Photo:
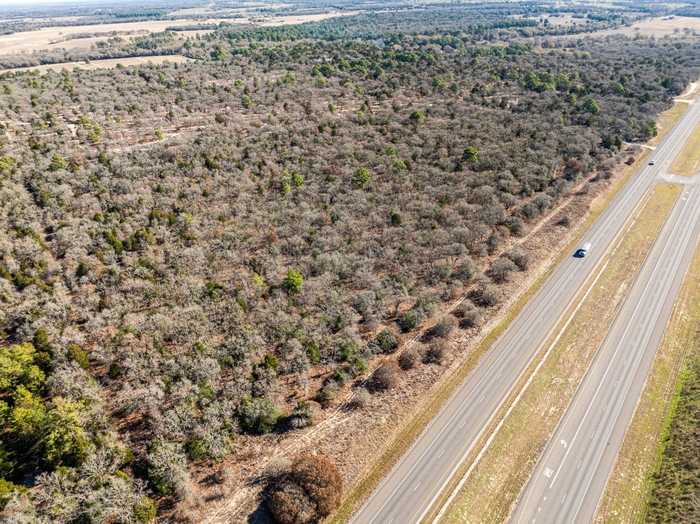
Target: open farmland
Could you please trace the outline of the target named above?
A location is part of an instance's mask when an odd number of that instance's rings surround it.
[[[73,62],[41,65],[32,67],[7,69],[0,71],[0,74],[5,73],[15,73],[29,71],[36,71],[40,72],[70,70],[76,68],[87,70],[110,68],[121,66],[145,65],[152,64],[184,63],[190,60],[186,57],[175,55],[154,55],[156,56],[136,57],[131,57],[115,59],[107,59],[84,62]]]

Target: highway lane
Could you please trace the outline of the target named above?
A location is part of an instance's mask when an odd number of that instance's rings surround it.
[[[584,236],[581,243],[591,242],[592,248],[587,258],[581,259],[567,258],[560,263],[540,289],[491,348],[409,450],[382,481],[351,521],[357,523],[406,524],[420,521],[431,507],[490,422],[565,311],[575,298],[621,232],[658,174],[668,167],[700,119],[700,104],[694,104],[652,154],[655,165],[644,166],[617,195]]]
[[[691,261],[700,235],[700,185],[686,186],[665,225],[597,355],[553,437],[549,442],[512,517],[514,523],[587,523],[592,521],[636,405],[672,312],[674,302]]]

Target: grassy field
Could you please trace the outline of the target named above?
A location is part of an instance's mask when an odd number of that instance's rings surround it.
[[[651,36],[659,38],[666,36],[671,36],[675,35],[682,36],[686,30],[695,31],[700,30],[700,18],[674,16],[672,17],[658,17],[646,19],[635,23],[630,26],[604,30],[590,33],[593,36],[603,36],[613,34],[623,34],[631,37],[639,35],[647,37]]]
[[[163,31],[170,27],[178,27],[195,25],[224,23],[229,24],[251,24],[265,26],[274,26],[296,24],[314,21],[318,21],[337,16],[350,16],[358,13],[358,11],[348,11],[343,13],[334,12],[305,15],[266,16],[250,18],[222,18],[163,20],[155,20],[89,25],[78,25],[43,28],[31,31],[20,32],[0,36],[0,55],[8,54],[29,53],[40,50],[67,49],[90,49],[93,45],[114,35],[127,36],[136,36]],[[80,34],[95,34],[87,38],[70,38]]]
[[[686,518],[691,516],[692,507],[680,511],[694,486],[697,491],[700,478],[696,469],[693,482],[678,482],[684,475],[682,464],[692,464],[692,456],[699,456],[698,442],[692,434],[693,430],[692,404],[697,407],[700,396],[700,333],[696,330],[700,323],[700,249],[697,249],[651,372],[606,489],[596,521],[602,523],[642,522],[647,514],[647,503],[651,502],[651,522],[681,522],[684,514]],[[680,373],[689,351],[694,363],[689,373]],[[660,472],[655,480],[653,475],[659,468],[665,447],[666,451]],[[699,516],[695,505],[695,519]],[[669,437],[672,444],[666,447]]]
[[[137,57],[132,57],[113,59],[96,60],[88,62],[73,62],[54,64],[47,64],[39,66],[1,70],[0,73],[35,71],[43,72],[50,71],[60,71],[64,69],[69,69],[77,68],[89,70],[108,68],[113,68],[119,65],[126,66],[147,64],[178,63],[189,62],[189,58],[177,55],[155,55],[157,56]]]
[[[671,170],[673,174],[685,176],[691,176],[697,174],[700,169],[700,126],[697,126],[684,146],[680,153],[676,158],[671,166]]]
[[[57,27],[51,27],[0,36],[0,54],[30,53],[37,50],[62,48],[71,49],[81,49],[90,48],[96,41],[108,38],[113,33],[124,35],[136,35],[164,31],[167,27],[185,26],[196,24],[208,23],[231,22],[230,19],[215,19],[202,20],[194,19],[166,20],[157,20],[91,25],[80,25]],[[73,35],[83,34],[94,33],[102,36],[95,38],[81,38],[67,39]]]
[[[673,126],[682,116],[688,109],[688,104],[684,102],[675,102],[671,108],[660,114],[657,120],[657,127],[658,133],[649,143],[649,145],[654,146],[658,145],[662,141]]]
[[[640,214],[609,258],[592,288],[573,313],[570,323],[552,337],[552,351],[497,435],[492,444],[465,484],[445,516],[446,522],[502,522],[508,515],[510,508],[528,477],[541,451],[572,398],[579,383],[604,337],[637,272],[680,193],[680,187],[668,184],[656,185]]]

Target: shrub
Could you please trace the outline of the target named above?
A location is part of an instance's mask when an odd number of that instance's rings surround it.
[[[251,433],[262,434],[271,432],[274,428],[280,416],[280,412],[270,400],[265,398],[254,398],[246,397],[241,403],[238,409],[238,415],[241,426],[244,430]]]
[[[81,368],[86,369],[89,367],[89,360],[88,353],[79,345],[75,343],[69,343],[67,347],[68,353],[71,359],[77,363]]]
[[[499,293],[497,288],[490,284],[483,283],[469,294],[469,298],[476,304],[483,307],[493,307],[499,302]]]
[[[184,500],[190,492],[190,481],[185,454],[179,444],[159,439],[152,445],[147,457],[148,467],[148,477],[155,491],[166,496],[174,496],[180,500]]]
[[[423,314],[418,308],[413,308],[407,311],[402,315],[399,318],[397,322],[400,328],[404,332],[408,332],[416,328],[423,319]]]
[[[376,336],[375,343],[377,346],[383,353],[390,354],[395,352],[398,347],[398,341],[396,337],[392,332],[387,329],[385,329]]]
[[[517,266],[509,258],[501,257],[494,261],[489,271],[489,274],[495,283],[503,283],[507,281],[511,272],[517,270]]]
[[[287,426],[291,429],[299,429],[310,426],[313,422],[313,410],[311,404],[307,401],[302,400],[298,402],[294,409],[286,421]]]
[[[412,369],[416,364],[418,362],[419,358],[418,352],[414,349],[410,348],[401,353],[398,360],[398,363],[401,369],[406,370]]]
[[[62,156],[58,154],[54,154],[51,159],[49,167],[49,171],[57,171],[63,169],[65,169],[67,165],[66,160]]]
[[[374,392],[387,391],[394,388],[398,383],[398,366],[392,362],[387,362],[378,367],[374,372],[369,381],[369,387]]]
[[[0,478],[0,511],[2,511],[14,494],[22,489],[20,486],[13,484],[13,483],[2,478]]]
[[[472,305],[470,309],[465,310],[459,322],[460,328],[465,329],[469,329],[477,326],[482,322],[482,317],[478,309],[473,306]]]
[[[362,167],[356,170],[353,177],[353,185],[358,188],[362,188],[370,182],[371,178],[371,174],[367,168]]]
[[[525,252],[517,248],[515,248],[508,252],[505,256],[515,264],[520,271],[523,271],[527,270],[529,262],[529,255]]]
[[[455,269],[452,276],[464,282],[471,280],[475,274],[476,270],[474,263],[471,259],[467,258],[458,265]]]
[[[426,338],[443,338],[448,336],[456,326],[456,322],[453,317],[446,316],[442,318],[433,326],[426,332]]]
[[[134,518],[140,523],[147,524],[155,520],[157,514],[156,511],[156,507],[154,502],[149,496],[142,496],[133,509]]]
[[[340,385],[334,380],[332,380],[327,383],[320,389],[316,395],[316,399],[324,405],[326,405],[333,401],[337,396],[340,389]]]
[[[368,390],[364,387],[360,387],[355,390],[351,399],[349,406],[353,409],[359,409],[365,407],[368,403],[370,399],[370,394]]]
[[[294,269],[289,269],[285,278],[283,281],[283,286],[289,294],[295,294],[301,291],[303,283],[303,277],[300,272]]]
[[[267,505],[275,521],[281,524],[305,524],[319,521],[327,516],[339,506],[342,494],[342,479],[335,465],[328,459],[319,455],[304,454],[296,458],[288,472],[281,475],[272,481],[268,491]]]
[[[436,364],[441,365],[447,352],[447,344],[443,341],[436,341],[431,343],[427,350],[424,354],[423,358],[423,362],[427,364]]]

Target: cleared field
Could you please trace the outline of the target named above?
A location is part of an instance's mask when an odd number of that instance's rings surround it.
[[[659,465],[678,395],[678,385],[681,369],[688,351],[698,351],[700,338],[697,327],[700,322],[700,249],[697,249],[692,264],[686,277],[664,339],[655,359],[653,367],[633,419],[628,430],[614,469],[609,481],[596,519],[597,523],[643,522],[647,504],[652,486],[652,476]]]
[[[448,522],[501,522],[507,518],[511,506],[528,478],[535,463],[548,438],[566,409],[614,317],[646,255],[649,251],[680,193],[680,187],[669,184],[660,184],[655,187],[650,197],[634,223],[610,256],[590,290],[572,313],[571,318],[551,340],[551,352],[500,430],[447,512],[444,519]]]
[[[29,53],[40,50],[69,49],[88,49],[98,42],[113,36],[136,36],[163,31],[170,27],[179,27],[195,25],[227,23],[228,24],[247,24],[265,26],[289,25],[322,20],[338,16],[350,16],[358,13],[356,10],[346,12],[332,12],[308,15],[266,16],[247,18],[218,18],[196,19],[162,20],[117,23],[93,25],[80,25],[61,27],[52,27],[0,36],[0,55],[9,54]],[[89,34],[95,35],[85,38],[75,38],[75,35],[84,35]]]
[[[52,71],[70,70],[77,68],[88,70],[111,68],[117,67],[117,65],[128,66],[145,64],[182,63],[192,60],[188,58],[178,55],[155,55],[157,56],[139,57],[132,57],[113,59],[98,60],[87,62],[73,62],[43,65],[30,67],[1,70],[0,74],[12,72],[18,72],[37,71],[41,72]]]
[[[671,166],[671,170],[673,174],[685,176],[694,176],[700,169],[700,126],[696,128]]]
[[[630,26],[598,31],[590,33],[591,36],[602,36],[614,34],[623,34],[629,36],[650,36],[659,37],[670,36],[676,34],[681,35],[686,31],[700,31],[700,18],[690,17],[660,17],[643,20],[636,22]]]
[[[106,38],[113,33],[137,35],[163,31],[169,27],[186,26],[196,24],[210,24],[231,21],[226,19],[212,18],[214,19],[193,19],[145,21],[92,25],[80,25],[61,27],[52,27],[0,36],[0,54],[30,53],[36,50],[66,48],[88,48],[98,40]],[[95,38],[69,38],[81,34],[95,34],[102,35]]]

